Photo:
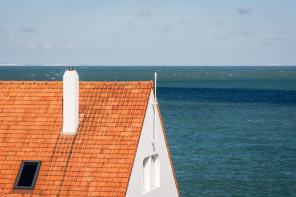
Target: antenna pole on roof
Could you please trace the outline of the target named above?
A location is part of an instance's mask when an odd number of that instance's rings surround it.
[[[154,106],[154,123],[153,138],[152,142],[153,148],[154,152],[155,151],[156,135],[156,125],[157,105],[158,104],[157,101],[156,93],[157,87],[157,74],[155,71],[155,80],[154,85],[155,83],[154,90],[154,104],[153,102]]]

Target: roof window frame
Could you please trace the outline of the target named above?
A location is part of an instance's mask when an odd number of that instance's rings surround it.
[[[15,183],[13,189],[14,190],[34,190],[37,180],[38,176],[41,166],[42,161],[38,160],[23,160],[20,166]],[[26,164],[28,164],[29,163],[33,163],[37,164],[37,165],[34,176],[32,181],[31,186],[19,186],[19,182],[23,173],[23,170]]]

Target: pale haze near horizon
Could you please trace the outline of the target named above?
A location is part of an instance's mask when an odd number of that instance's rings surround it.
[[[289,65],[296,65],[296,21],[296,0],[247,0],[209,0],[205,1],[191,0],[172,0],[155,1],[129,0],[125,1],[111,0],[54,0],[48,1],[28,0],[24,1],[12,0],[0,0],[0,64],[39,64],[100,65],[234,65],[266,65],[270,64]]]

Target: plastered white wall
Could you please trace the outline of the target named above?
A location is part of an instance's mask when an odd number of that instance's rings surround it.
[[[170,161],[162,128],[161,123],[158,112],[156,114],[156,137],[155,152],[153,148],[151,141],[153,140],[154,114],[154,110],[153,101],[154,103],[153,91],[151,91],[144,121],[142,130],[135,159],[127,191],[126,196],[129,197],[137,197],[141,196],[150,197],[177,197],[178,194],[173,173]],[[145,158],[154,154],[158,154],[160,163],[160,186],[153,189],[147,192],[143,192],[142,185],[143,161]]]

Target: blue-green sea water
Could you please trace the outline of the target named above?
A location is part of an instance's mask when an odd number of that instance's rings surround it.
[[[76,67],[81,81],[120,81],[153,80],[155,70],[158,74],[158,86],[157,93],[161,112],[181,196],[198,196],[202,197],[219,196],[247,196],[251,197],[274,196],[296,196],[296,67],[181,67],[106,67],[82,66]],[[0,67],[0,80],[45,80],[52,81],[61,80],[66,67],[27,67]]]

